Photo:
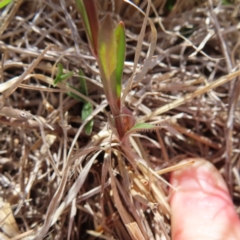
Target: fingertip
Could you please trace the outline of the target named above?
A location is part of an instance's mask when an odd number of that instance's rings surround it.
[[[177,171],[173,172],[171,176],[171,183],[178,191],[172,191],[170,198],[170,203],[172,211],[172,240],[201,239],[218,239],[216,240],[230,239],[234,240],[240,239],[240,223],[224,180],[215,167],[207,161],[198,159],[190,166]]]

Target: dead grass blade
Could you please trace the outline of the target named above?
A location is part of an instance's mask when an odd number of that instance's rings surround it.
[[[157,34],[156,29],[151,19],[148,17],[151,5],[151,1],[149,0],[148,1],[147,9],[145,14],[140,8],[139,8],[128,0],[124,0],[129,4],[133,6],[140,12],[144,15],[144,18],[139,36],[135,54],[133,70],[133,74],[130,79],[129,79],[126,87],[123,91],[122,101],[124,101],[128,92],[129,92],[134,82],[134,85],[138,85],[139,83],[147,72],[149,68],[149,65],[151,61],[156,45],[157,38]],[[151,28],[151,40],[149,49],[145,60],[143,64],[142,69],[138,72],[136,72],[137,63],[138,63],[141,51],[142,45],[143,40],[148,20]]]
[[[18,226],[14,217],[11,206],[8,202],[4,202],[2,198],[1,197],[0,218],[0,225],[2,230],[5,235],[4,237],[6,238],[11,237],[11,238],[17,236],[20,232],[18,228]]]
[[[126,226],[128,230],[131,234],[131,238],[134,240],[145,240],[145,239],[141,232],[137,223],[136,222],[133,222],[126,224]]]
[[[13,0],[12,3],[9,4],[6,8],[6,14],[3,14],[0,19],[1,20],[0,23],[0,37],[8,26],[11,21],[11,20],[15,15],[21,5],[23,1],[24,0]]]
[[[65,172],[64,170],[63,176],[60,182],[59,186],[54,195],[49,205],[48,210],[46,214],[45,220],[43,225],[34,236],[36,240],[40,240],[44,238],[48,231],[51,225],[51,222],[53,218],[53,216],[62,198],[64,192],[68,177],[68,172],[69,168],[66,167]]]
[[[16,81],[12,82],[12,84],[8,89],[4,91],[3,96],[5,99],[9,97],[22,82],[28,74],[30,74],[33,70],[39,63],[42,59],[47,51],[51,48],[51,45],[47,46],[43,52],[42,50],[42,52],[36,60],[34,60],[24,72]]]
[[[139,236],[140,238],[141,239],[145,239],[142,234],[142,232],[139,228],[139,226],[132,218],[124,207],[119,196],[116,181],[117,181],[114,176],[111,168],[110,167],[109,171],[111,182],[112,189],[114,201],[118,210],[119,214],[129,233],[132,238],[137,240]]]
[[[171,103],[159,108],[151,113],[141,118],[139,121],[144,122],[145,122],[150,119],[161,114],[179,106],[203,94],[208,92],[213,89],[222,85],[230,81],[240,75],[240,71],[236,71],[236,72],[229,74],[211,83],[204,87],[200,88],[196,91],[194,93],[188,94],[185,96],[181,98],[176,100]]]
[[[70,188],[68,193],[61,204],[52,216],[51,226],[52,225],[57,221],[57,220],[60,215],[61,215],[65,208],[69,206],[69,205],[77,195],[83,184],[87,176],[92,165],[96,158],[101,152],[101,150],[99,151],[93,155],[86,165],[83,168],[77,179],[71,188]]]

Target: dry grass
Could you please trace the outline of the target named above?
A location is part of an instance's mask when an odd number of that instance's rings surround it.
[[[177,1],[170,12],[167,8],[167,1],[155,0],[151,9],[147,1],[135,1],[145,13],[149,14],[151,22],[128,3],[115,1],[115,13],[110,1],[98,2],[103,16],[109,10],[114,19],[121,19],[125,22],[127,31],[127,55],[123,80],[125,88],[124,95],[126,105],[132,110],[139,122],[149,122],[157,125],[155,132],[133,133],[130,138],[131,151],[119,143],[108,122],[107,104],[103,93],[96,62],[89,52],[81,21],[72,1],[57,0],[35,1],[16,0],[12,6],[1,11],[0,32],[1,71],[0,128],[1,133],[0,166],[0,218],[1,226],[0,239],[162,239],[170,239],[170,208],[168,204],[168,172],[179,167],[178,162],[182,159],[203,157],[214,163],[224,176],[230,189],[234,203],[240,213],[239,140],[240,119],[238,98],[240,86],[239,77],[239,4],[223,5],[216,1]],[[95,106],[91,116],[94,120],[93,134],[87,137],[83,129],[86,122],[82,122],[80,115],[82,104],[65,94],[71,90],[64,82],[53,88],[53,81],[56,71],[56,62],[62,62],[65,71],[75,71],[74,76],[67,81],[78,87],[78,69],[82,69],[87,77],[89,96],[88,100]]]

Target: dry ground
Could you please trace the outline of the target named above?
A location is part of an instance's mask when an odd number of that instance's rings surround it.
[[[240,37],[239,30],[240,6],[237,1],[204,1],[182,0],[174,1],[154,0],[149,15],[156,29],[147,22],[146,31],[140,34],[145,17],[130,5],[120,0],[114,1],[98,1],[101,12],[100,19],[109,11],[114,19],[124,21],[127,32],[127,51],[123,82],[124,87],[129,80],[133,78],[133,87],[127,91],[125,103],[132,110],[138,121],[152,123],[160,126],[153,132],[134,133],[131,137],[132,151],[127,156],[114,135],[108,121],[108,109],[103,92],[95,59],[90,54],[80,18],[73,1],[55,0],[15,0],[13,4],[1,10],[0,23],[1,82],[0,137],[0,219],[1,226],[0,239],[131,239],[135,234],[135,239],[170,239],[170,209],[168,203],[168,189],[169,171],[183,159],[199,157],[205,158],[214,163],[226,180],[238,213],[240,213],[240,181],[239,172],[240,166],[239,141],[240,118],[238,97],[240,88],[239,75]],[[85,73],[88,86],[89,96],[88,100],[94,105],[93,117],[94,121],[93,131],[90,137],[84,133],[81,111],[83,103],[72,98],[66,93],[70,91],[67,82],[79,88],[78,69]],[[53,83],[58,62],[62,63],[65,71],[74,71],[74,76],[54,88]],[[147,1],[135,1],[143,11],[147,13]]]

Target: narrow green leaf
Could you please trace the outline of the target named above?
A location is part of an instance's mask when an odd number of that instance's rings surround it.
[[[73,76],[73,72],[71,71],[65,74],[62,74],[60,78],[60,81],[63,81]]]
[[[136,131],[134,130],[138,131],[141,130],[139,131],[144,130],[146,130],[155,128],[157,127],[153,125],[148,123],[138,123],[134,125],[130,130],[131,132],[132,130]]]
[[[101,24],[101,28],[99,33],[98,52],[98,63],[101,75],[101,79],[103,84],[105,94],[110,106],[112,114],[115,117],[120,115],[120,107],[119,100],[117,96],[117,91],[116,68],[117,61],[116,52],[116,41],[115,37],[114,32],[113,22],[110,16],[111,15],[107,15]]]
[[[91,114],[93,110],[92,104],[88,102],[85,102],[83,106],[81,116],[83,121],[87,119],[87,116],[88,118]],[[88,135],[90,135],[92,131],[93,123],[93,119],[92,119],[85,125],[84,130],[85,128],[85,133]]]
[[[61,63],[58,63],[57,67],[58,67],[57,73],[55,78],[54,81],[54,86],[58,85],[56,84],[63,81],[69,78],[73,75],[73,74],[72,70],[71,72],[68,72],[64,74],[63,71],[63,67]]]
[[[101,25],[101,29],[99,35],[99,58],[100,64],[102,68],[103,74],[106,80],[106,81],[110,81],[111,78],[113,74],[116,69],[116,43],[114,33],[113,22],[109,14],[104,18],[104,19]]]
[[[83,21],[90,47],[94,56],[98,56],[97,49],[99,48],[97,47],[98,41],[98,36],[99,24],[96,7],[95,2],[94,0],[76,0],[76,4],[78,8],[80,14]]]
[[[98,39],[99,23],[97,11],[96,7],[95,0],[83,0],[84,4],[88,16],[89,26],[90,24],[91,37],[92,37],[91,41],[92,41],[91,43],[93,54],[96,58],[98,55]]]
[[[117,60],[116,69],[117,90],[117,97],[120,98],[121,96],[122,78],[123,71],[125,58],[126,43],[125,36],[125,30],[123,22],[120,22],[117,26],[114,32],[115,37],[116,41],[116,56]]]
[[[88,96],[88,93],[86,81],[84,77],[85,77],[85,76],[82,70],[80,68],[79,71],[79,76],[80,88],[77,88],[69,84],[67,84],[69,87],[83,94],[83,95]],[[77,95],[71,92],[68,92],[68,95],[73,98],[80,101],[85,102],[87,101]]]
[[[88,93],[86,81],[84,77],[85,77],[85,76],[82,70],[80,68],[79,73],[80,88],[80,92],[86,96],[88,96]]]
[[[83,99],[74,93],[68,92],[68,95],[80,101],[84,102],[84,104],[81,112],[81,116],[83,121],[92,113],[93,109],[93,108],[92,104]],[[82,70],[79,70],[79,74],[80,88],[76,88],[76,87],[69,85],[72,88],[82,93],[83,95],[88,96],[87,84],[86,83],[85,76]],[[93,119],[91,119],[84,127],[85,133],[88,135],[90,135],[92,131],[93,123]]]
[[[63,72],[63,68],[62,64],[58,63],[57,66],[58,70],[57,68],[57,73],[55,78],[54,81],[54,85],[55,85],[61,81],[61,76]]]
[[[133,133],[138,132],[151,130],[155,130],[155,129],[159,127],[157,126],[155,126],[151,124],[147,123],[136,123],[132,128],[125,133],[124,137],[125,137]]]
[[[173,9],[174,5],[176,2],[175,0],[168,0],[166,3],[166,7],[168,11],[171,11]]]
[[[91,45],[92,43],[92,36],[90,26],[88,19],[88,15],[85,8],[84,3],[82,0],[76,0],[76,4],[78,8],[80,14],[83,21],[84,26],[86,31],[87,36],[90,43]]]
[[[222,0],[222,4],[225,5],[230,5],[232,3],[228,0]]]
[[[85,102],[85,100],[77,95],[71,92],[67,92],[68,95],[73,98],[79,101],[84,102]],[[69,87],[79,92],[80,92],[79,88],[77,88],[71,85],[67,84]]]
[[[2,0],[4,1],[0,1],[0,9],[6,6],[14,0]]]

